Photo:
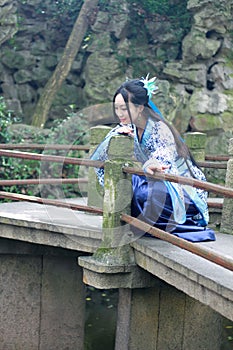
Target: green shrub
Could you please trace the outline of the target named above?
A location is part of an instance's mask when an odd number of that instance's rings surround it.
[[[44,178],[42,177],[50,178],[55,177],[57,178],[80,177],[80,167],[66,164],[47,162],[45,170],[44,162],[40,162],[35,160],[29,160],[17,158],[5,157],[0,157],[0,177],[2,180],[33,179]],[[32,136],[31,142],[36,143],[45,144],[44,150],[33,150],[28,152],[39,153],[73,157],[79,158],[84,157],[84,153],[79,151],[53,151],[46,149],[46,145],[55,143],[60,144],[85,144],[88,142],[87,133],[88,127],[82,114],[75,114],[72,106],[71,111],[67,111],[67,118],[61,123],[53,126],[49,138],[41,133],[35,132]],[[18,121],[17,119],[12,117],[10,112],[7,108],[3,98],[1,96],[0,101],[0,143],[21,143],[25,142],[22,136],[12,134],[9,127]],[[53,185],[40,186],[32,185],[21,185],[17,186],[0,186],[0,190],[15,193],[19,193],[29,195],[41,195],[52,198],[56,198],[57,194]],[[69,185],[62,185],[62,189],[64,197],[76,197],[80,195],[79,186]]]

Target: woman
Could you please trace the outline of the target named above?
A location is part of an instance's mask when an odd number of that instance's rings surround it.
[[[215,240],[215,234],[210,228],[206,228],[209,219],[207,203],[207,193],[200,189],[189,186],[163,181],[156,181],[146,176],[146,174],[152,175],[156,171],[189,177],[205,181],[205,176],[195,162],[186,146],[176,130],[164,120],[160,112],[150,99],[157,89],[154,78],[150,79],[146,78],[129,80],[123,83],[116,92],[113,98],[113,111],[120,124],[111,131],[97,148],[90,158],[96,160],[106,160],[109,141],[113,135],[125,134],[134,138],[134,151],[136,159],[142,163],[145,176],[132,175],[133,196],[131,207],[131,215],[140,219],[154,226],[164,230],[184,239],[194,242],[211,240]],[[95,169],[100,183],[104,187],[104,169]]]

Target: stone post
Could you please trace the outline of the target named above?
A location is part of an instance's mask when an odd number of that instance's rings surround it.
[[[220,231],[223,233],[233,234],[233,198],[224,198],[221,223]],[[233,188],[233,137],[229,142],[229,147],[228,151],[230,158],[228,161],[227,166],[226,178],[225,183],[226,187],[228,187]]]
[[[100,289],[125,288],[141,288],[145,286],[151,286],[151,275],[141,269],[135,264],[133,251],[130,244],[134,238],[129,226],[121,222],[121,213],[130,213],[131,207],[132,191],[131,176],[122,172],[122,167],[131,161],[133,153],[133,139],[126,136],[113,136],[109,144],[108,153],[109,160],[105,161],[105,178],[103,212],[103,235],[102,243],[93,256],[83,257],[79,257],[79,265],[83,267],[84,281],[86,283]]]
[[[89,167],[88,176],[88,205],[90,206],[102,208],[103,204],[103,189],[99,183],[96,176],[95,171],[93,167]],[[101,142],[105,137],[111,129],[111,127],[103,126],[95,126],[97,127],[92,127],[90,130],[90,149],[89,154],[91,155],[96,148]]]
[[[103,215],[103,237],[101,247],[98,248],[93,257],[94,264],[99,262],[107,266],[112,265],[122,266],[132,263],[131,250],[132,248],[128,245],[131,235],[128,225],[123,225],[120,218],[122,212],[130,214],[132,193],[131,176],[122,172],[122,167],[132,159],[133,151],[133,139],[125,136],[120,135],[118,136],[114,136],[110,141],[108,149],[108,160],[106,161],[104,170],[105,174],[104,179],[105,183],[104,188]]]
[[[127,238],[130,234],[128,225],[123,225],[120,218],[122,212],[130,214],[132,194],[131,176],[123,173],[122,168],[126,163],[132,161],[133,149],[133,139],[131,138],[119,135],[112,138],[109,145],[108,154],[109,159],[105,163],[105,188],[103,210],[103,239],[101,248],[97,251],[96,255],[97,257],[101,256],[101,260],[104,259],[109,264],[115,263],[119,264],[129,264],[129,246],[126,244],[128,240]]]
[[[188,133],[184,134],[184,137],[186,145],[188,146],[194,158],[197,162],[206,160],[205,159],[205,153],[206,141],[206,137],[207,137],[205,133],[197,132],[190,132],[192,133]]]

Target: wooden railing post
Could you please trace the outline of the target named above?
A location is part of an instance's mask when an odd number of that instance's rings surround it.
[[[222,214],[221,225],[220,231],[223,233],[233,234],[233,198],[228,198],[224,198]],[[233,138],[231,138],[229,142],[229,146],[228,151],[230,158],[227,163],[227,167],[226,178],[225,183],[226,187],[233,188]]]
[[[103,189],[99,183],[96,176],[95,171],[93,167],[89,167],[88,174],[88,205],[90,206],[102,208],[103,204]],[[91,155],[98,145],[105,137],[111,129],[111,127],[103,126],[95,126],[97,127],[92,127],[90,130],[90,149],[89,154]]]
[[[192,132],[184,134],[184,139],[186,144],[189,148],[196,162],[200,162],[205,160],[205,152],[207,135],[205,133],[197,132]]]

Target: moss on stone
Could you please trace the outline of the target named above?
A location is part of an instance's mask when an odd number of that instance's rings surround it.
[[[203,132],[207,132],[211,130],[218,129],[223,129],[224,125],[223,124],[222,118],[218,115],[208,114],[199,114],[195,116],[194,120],[194,124],[196,129]]]

